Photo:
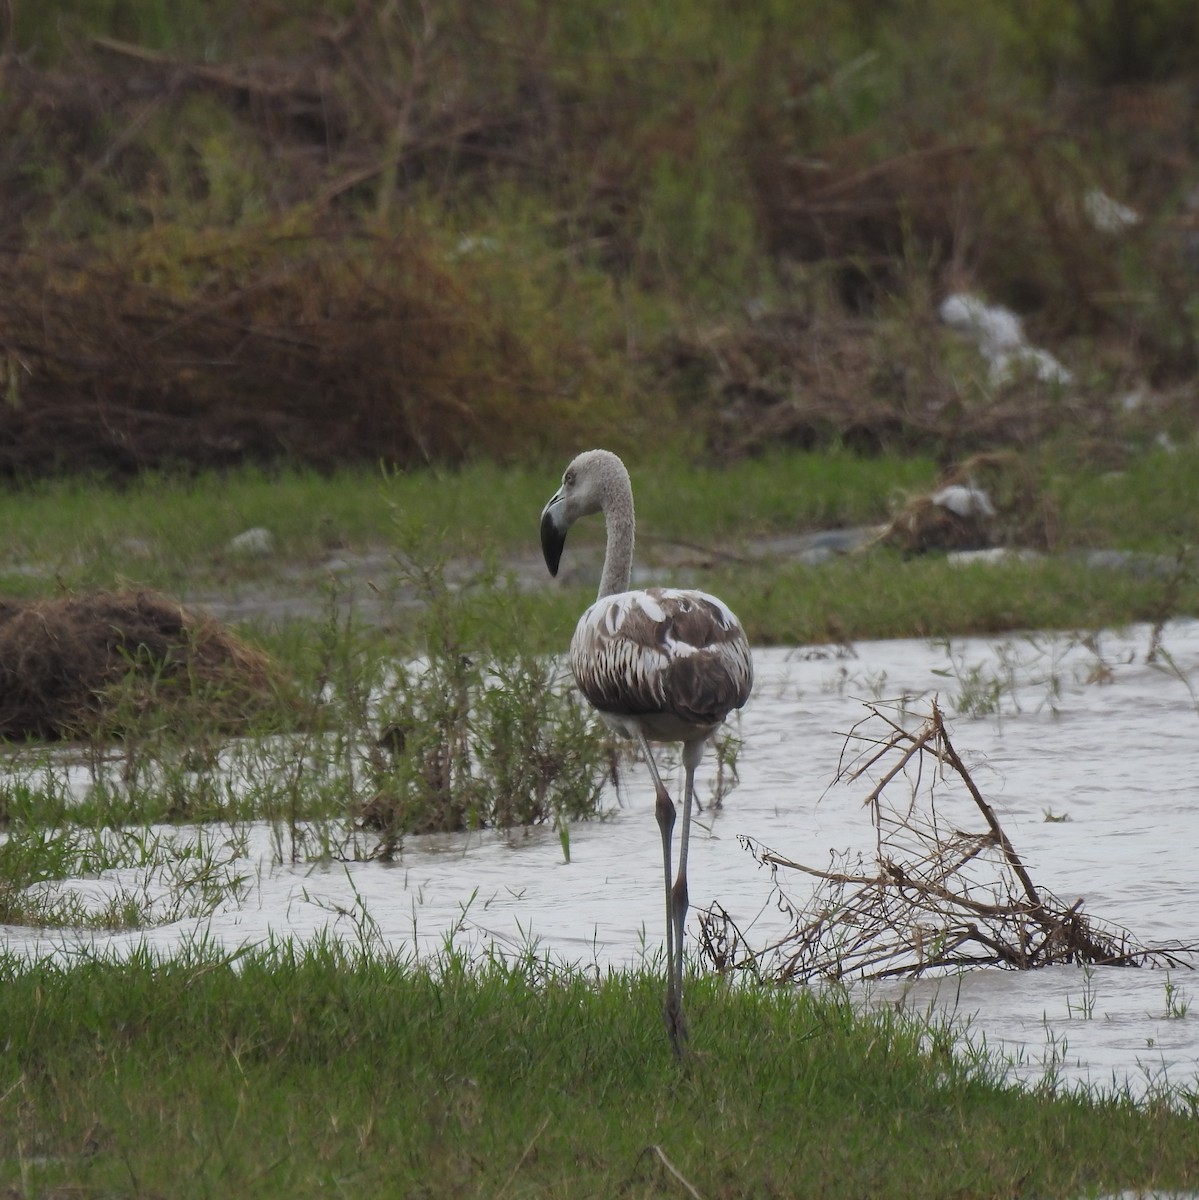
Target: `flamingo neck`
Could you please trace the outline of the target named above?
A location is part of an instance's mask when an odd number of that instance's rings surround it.
[[[605,497],[603,507],[606,529],[606,550],[598,593],[598,598],[629,590],[635,538],[635,517],[631,485],[626,472],[622,469],[619,476],[613,479]]]

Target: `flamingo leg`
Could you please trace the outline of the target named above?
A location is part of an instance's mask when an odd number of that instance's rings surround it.
[[[671,983],[668,992],[668,1004],[672,993],[675,998],[674,1012],[668,1014],[667,1021],[676,1055],[681,1057],[683,1044],[689,1034],[681,1003],[685,938],[684,933],[689,904],[687,869],[690,832],[695,793],[694,785],[695,773],[703,754],[704,742],[684,744],[683,759],[685,770],[685,784],[678,870],[670,895],[670,914],[673,927],[670,941],[674,956],[670,965]]]
[[[672,886],[672,838],[676,815],[676,808],[661,778],[645,737],[639,732],[637,737],[654,781],[656,797],[655,813],[662,839],[663,865],[666,918],[666,956],[668,976],[664,1010],[664,1016],[673,1051],[677,1057],[681,1057],[687,1033],[681,1005],[682,923],[677,914],[678,881]],[[686,912],[686,883],[683,879],[683,920]]]

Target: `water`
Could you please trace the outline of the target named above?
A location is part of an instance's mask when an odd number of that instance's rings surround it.
[[[908,711],[920,715],[939,694],[953,741],[1037,883],[1068,902],[1083,898],[1087,914],[1128,928],[1142,943],[1199,943],[1199,887],[1194,863],[1199,841],[1199,622],[1178,622],[1164,632],[1169,661],[1146,663],[1151,631],[1141,626],[1089,645],[1061,636],[861,643],[845,658],[830,650],[759,649],[754,699],[740,717],[739,783],[718,812],[708,806],[697,821],[691,849],[689,948],[695,946],[696,911],[718,901],[755,946],[785,934],[789,923],[772,902],[772,881],[738,841],[743,834],[801,863],[823,868],[831,851],[874,848],[874,832],[862,803],[868,783],[831,787],[849,730],[866,715],[865,701],[901,698]],[[251,826],[238,862],[249,886],[213,915],[126,934],[0,929],[10,951],[26,954],[122,953],[143,942],[165,953],[198,936],[231,948],[276,937],[310,938],[323,930],[352,940],[368,934],[417,955],[435,953],[449,941],[461,949],[539,950],[555,960],[620,967],[659,959],[664,925],[661,854],[648,776],[640,766],[624,772],[609,820],[573,826],[567,863],[556,832],[541,829],[506,839],[490,833],[408,839],[399,863],[277,866],[270,829]],[[1065,1082],[1145,1093],[1161,1086],[1199,1088],[1199,978],[1186,971],[1057,967],[1029,972],[977,970],[945,979],[870,985],[860,991],[864,1003],[902,1002],[969,1020],[970,1036],[1012,1058],[1012,1076],[1035,1082],[1049,1071]],[[130,881],[116,873],[76,884],[90,896]],[[813,885],[793,874],[783,882],[800,900]],[[713,773],[710,755],[701,772],[701,798]]]

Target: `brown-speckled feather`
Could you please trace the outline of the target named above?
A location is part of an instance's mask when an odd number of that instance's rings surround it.
[[[752,668],[746,637],[732,613],[718,600],[699,591],[655,588],[607,596],[596,602],[580,619],[571,646],[571,665],[578,686],[588,700],[602,712],[625,715],[670,714],[700,730],[720,724],[731,711],[745,705],[752,687]]]

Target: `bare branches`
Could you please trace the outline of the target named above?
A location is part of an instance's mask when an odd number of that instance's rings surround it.
[[[742,843],[775,877],[775,902],[793,924],[786,936],[755,950],[719,906],[702,916],[704,954],[719,968],[751,969],[774,981],[801,981],[817,977],[887,978],[981,965],[1026,969],[1061,963],[1184,966],[1195,948],[1178,945],[1144,947],[1127,931],[1083,915],[1081,899],[1069,905],[1036,884],[949,737],[935,700],[929,717],[915,730],[905,727],[900,713],[875,704],[849,735],[836,782],[875,781],[865,799],[876,831],[874,862],[837,853],[825,869],[801,864],[746,838]],[[798,872],[818,881],[812,897],[800,905],[792,901],[780,880],[780,871]]]

